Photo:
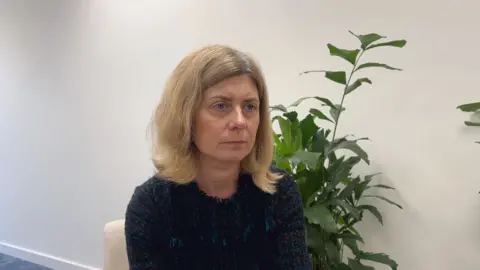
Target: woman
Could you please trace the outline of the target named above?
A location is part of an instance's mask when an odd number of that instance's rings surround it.
[[[186,56],[176,67],[168,81],[152,122],[153,162],[157,170],[156,175],[136,188],[127,208],[125,230],[129,263],[132,270],[162,269],[289,269],[311,269],[306,243],[302,202],[295,182],[277,169],[270,167],[273,149],[273,141],[270,121],[267,89],[260,68],[250,56],[230,47],[215,45],[204,47]]]

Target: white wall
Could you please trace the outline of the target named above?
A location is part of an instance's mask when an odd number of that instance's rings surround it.
[[[338,86],[316,75],[298,76],[299,72],[309,69],[332,69],[348,67],[343,61],[328,56],[326,42],[343,47],[356,46],[357,42],[348,29],[359,33],[376,32],[394,38],[408,39],[406,49],[385,49],[374,52],[365,59],[379,61],[403,68],[403,73],[371,69],[366,72],[375,83],[349,96],[339,132],[371,137],[372,142],[365,144],[374,165],[360,169],[362,173],[382,171],[386,177],[382,180],[395,186],[399,192],[391,195],[405,206],[403,211],[380,204],[386,220],[384,228],[369,220],[363,225],[368,250],[388,253],[399,262],[401,269],[416,270],[434,269],[441,270],[462,269],[480,269],[480,203],[478,169],[480,148],[472,142],[480,136],[480,131],[463,128],[462,123],[468,116],[454,109],[458,104],[479,99],[478,79],[480,56],[477,52],[480,40],[478,11],[480,4],[474,1],[380,1],[273,0],[255,1],[188,0],[166,1],[71,1],[43,1],[41,6],[15,5],[13,1],[1,1],[3,16],[0,45],[0,245],[13,253],[15,247],[25,248],[81,264],[102,267],[102,230],[105,222],[122,217],[133,187],[144,181],[152,173],[145,140],[145,128],[168,74],[185,53],[207,43],[225,43],[253,53],[263,66],[271,92],[271,103],[289,103],[302,95],[323,95],[335,100],[341,95]]]

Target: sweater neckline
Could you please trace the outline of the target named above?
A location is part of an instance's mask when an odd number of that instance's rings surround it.
[[[209,195],[199,188],[199,187],[195,181],[192,182],[194,188],[196,192],[202,200],[208,203],[211,203],[219,205],[226,205],[234,203],[238,200],[248,187],[250,181],[251,182],[252,181],[251,176],[248,174],[243,173],[239,175],[237,183],[236,191],[230,197],[226,198],[221,198]]]

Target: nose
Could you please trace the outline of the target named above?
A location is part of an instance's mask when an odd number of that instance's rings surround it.
[[[236,107],[232,112],[232,120],[230,121],[230,125],[232,129],[237,128],[245,128],[246,126],[246,119],[244,114],[242,108]]]

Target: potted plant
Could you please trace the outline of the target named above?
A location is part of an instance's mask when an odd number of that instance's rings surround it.
[[[377,67],[392,70],[401,70],[382,63],[368,62],[360,62],[362,55],[377,48],[388,47],[402,48],[406,45],[406,40],[396,40],[383,42],[386,37],[374,33],[362,35],[349,32],[360,41],[359,49],[348,50],[339,48],[331,44],[327,45],[330,55],[344,59],[350,64],[350,72],[318,70],[306,71],[301,74],[320,72],[328,79],[343,86],[343,94],[338,104],[325,97],[303,97],[288,106],[280,105],[272,106],[272,121],[278,123],[280,132],[274,133],[275,143],[275,154],[274,163],[292,175],[298,186],[303,200],[308,248],[313,264],[313,270],[370,270],[376,268],[364,264],[366,260],[388,265],[394,270],[398,267],[396,262],[386,254],[366,252],[359,247],[358,242],[364,242],[361,234],[355,227],[361,221],[367,211],[383,224],[382,213],[373,205],[364,203],[362,199],[368,197],[379,199],[402,209],[400,205],[384,196],[369,193],[370,190],[378,188],[393,190],[390,186],[371,183],[376,174],[361,176],[352,174],[353,167],[361,162],[370,163],[368,155],[360,146],[359,142],[367,139],[348,136],[338,136],[337,129],[340,118],[345,109],[344,104],[346,97],[363,85],[373,83],[369,78],[354,76],[358,70]],[[295,109],[306,99],[316,99],[321,106],[311,108],[305,117],[301,118]],[[324,120],[333,124],[332,130],[319,124]],[[349,247],[353,255],[346,259],[344,247]],[[350,150],[352,155],[339,155],[337,150]]]

